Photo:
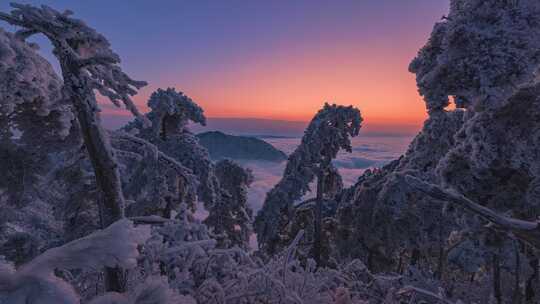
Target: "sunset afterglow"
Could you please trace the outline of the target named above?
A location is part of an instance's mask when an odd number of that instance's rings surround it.
[[[146,102],[150,93],[160,87],[174,87],[191,97],[203,107],[208,117],[255,118],[301,121],[308,121],[325,101],[353,105],[361,109],[367,125],[402,124],[420,125],[425,117],[425,106],[417,92],[414,76],[407,71],[408,65],[431,31],[434,22],[438,21],[448,10],[445,0],[385,1],[341,1],[331,5],[323,1],[280,1],[255,4],[243,1],[230,1],[164,2],[156,8],[148,9],[150,2],[134,1],[128,5],[110,4],[110,11],[95,11],[96,4],[75,3],[63,1],[48,1],[57,7],[72,6],[83,17],[104,30],[113,42],[113,48],[123,57],[123,63],[132,75],[149,81],[149,86],[143,89],[135,99],[141,110],[147,111]],[[103,104],[103,116],[130,115],[127,111]],[[143,19],[138,15],[141,10],[146,12]],[[109,26],[115,18],[119,25]]]

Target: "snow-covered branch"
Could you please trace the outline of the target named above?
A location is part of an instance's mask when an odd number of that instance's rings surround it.
[[[25,303],[40,304],[56,304],[60,303],[73,304],[79,303],[79,297],[69,284],[55,275],[55,270],[59,269],[70,270],[68,269],[94,270],[104,267],[114,267],[119,266],[127,268],[136,267],[138,254],[137,246],[144,243],[150,236],[150,230],[148,226],[133,227],[132,221],[126,220],[121,220],[102,230],[97,231],[83,238],[68,243],[60,247],[50,249],[16,270],[3,266],[0,260],[0,303],[21,304]]]
[[[513,233],[519,238],[540,249],[540,224],[537,222],[532,222],[510,218],[499,214],[490,209],[480,205],[472,201],[455,191],[442,189],[441,187],[422,181],[419,179],[409,175],[404,176],[406,183],[414,188],[438,200],[450,202],[456,204],[473,213],[489,221],[503,229]]]

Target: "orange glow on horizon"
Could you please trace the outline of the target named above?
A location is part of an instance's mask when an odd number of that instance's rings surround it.
[[[409,124],[420,125],[426,117],[425,105],[417,91],[414,75],[407,71],[408,64],[415,55],[421,41],[394,42],[399,46],[378,44],[373,42],[364,45],[359,43],[345,44],[327,44],[316,46],[303,46],[297,49],[281,46],[262,54],[255,54],[250,58],[241,58],[242,65],[217,67],[212,72],[205,71],[188,77],[181,83],[176,83],[174,75],[165,75],[159,85],[150,83],[150,87],[144,89],[135,99],[142,112],[147,112],[146,102],[151,92],[159,87],[174,87],[186,94],[204,108],[207,117],[235,118],[253,118],[295,121],[309,121],[325,102],[357,106],[361,111],[366,124]],[[111,113],[108,106],[106,112]]]

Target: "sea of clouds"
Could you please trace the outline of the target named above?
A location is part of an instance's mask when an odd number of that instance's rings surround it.
[[[352,153],[340,152],[334,163],[343,178],[345,186],[349,186],[355,183],[360,175],[367,169],[376,167],[380,167],[392,160],[399,158],[406,150],[413,136],[367,136],[352,139],[353,149]],[[254,181],[249,189],[248,198],[248,202],[255,212],[261,208],[267,192],[280,180],[286,164],[286,161],[280,163],[263,161],[238,161],[244,166],[251,169],[254,175]],[[289,138],[269,137],[267,138],[261,138],[287,154],[293,152],[300,142],[300,137]]]

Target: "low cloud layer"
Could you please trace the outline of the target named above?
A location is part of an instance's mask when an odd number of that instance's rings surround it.
[[[360,175],[367,169],[375,167],[379,167],[398,157],[404,153],[408,145],[411,140],[411,136],[395,137],[396,136],[389,137],[385,136],[377,137],[369,136],[371,137],[360,137],[353,139],[353,149],[352,153],[340,152],[334,163],[338,169],[344,180],[345,186],[349,186],[355,183]],[[258,211],[262,206],[267,192],[280,180],[284,170],[286,162],[277,163],[273,162],[257,161],[244,161],[240,164],[253,170],[255,179],[250,188],[248,195],[248,201],[254,211]],[[287,154],[291,154],[300,142],[300,138],[265,138],[263,139]]]
[[[336,167],[340,168],[353,169],[365,169],[370,167],[376,164],[378,162],[377,161],[361,157],[350,157],[346,159],[342,159],[333,161],[333,163]]]

